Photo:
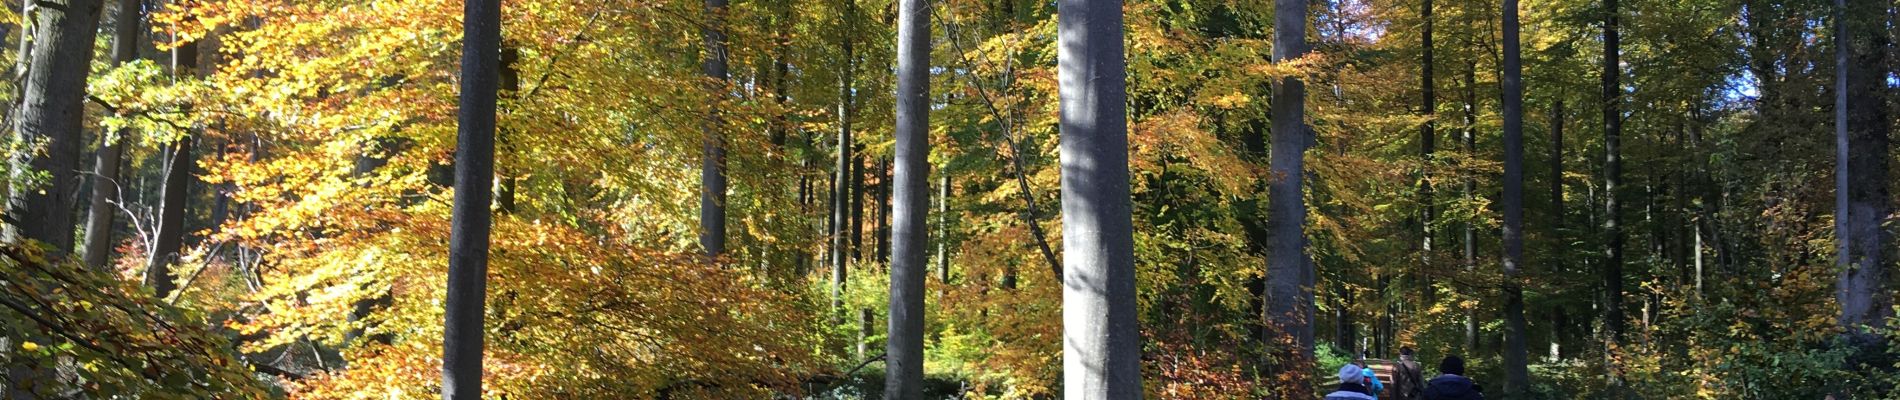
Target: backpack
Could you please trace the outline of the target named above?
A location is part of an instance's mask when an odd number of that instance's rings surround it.
[[[1394,364],[1393,379],[1393,392],[1398,399],[1406,400],[1421,399],[1423,390],[1422,372],[1416,362],[1408,361],[1401,361]]]

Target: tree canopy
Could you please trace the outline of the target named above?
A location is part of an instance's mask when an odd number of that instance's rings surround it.
[[[1470,359],[1470,375],[1503,398],[1900,398],[1891,132],[1900,124],[1900,7],[1879,0],[1127,0],[1118,2],[994,0],[142,0],[9,1],[0,15],[0,60],[15,67],[0,88],[7,105],[5,241],[0,244],[0,355],[8,398],[439,398],[451,318],[451,264],[451,249],[486,256],[474,320],[481,398],[1310,398],[1334,390],[1338,366],[1360,356],[1391,360],[1409,346],[1428,369],[1446,355]],[[494,43],[465,42],[465,6],[500,5]],[[482,121],[491,116],[492,155],[458,134]],[[493,84],[481,84],[465,58],[494,61]],[[482,229],[486,247],[451,241]],[[492,111],[467,99],[487,89]]]

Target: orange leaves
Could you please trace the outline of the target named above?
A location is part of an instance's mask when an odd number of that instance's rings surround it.
[[[489,292],[490,360],[488,372],[493,393],[534,398],[560,393],[605,396],[645,393],[682,381],[721,383],[729,389],[758,384],[793,389],[797,374],[815,366],[806,356],[811,336],[794,333],[811,327],[808,315],[784,294],[759,288],[761,282],[723,266],[704,263],[696,256],[618,245],[568,227],[502,218],[495,228]],[[268,279],[303,286],[280,296],[307,293],[305,306],[286,301],[258,322],[276,326],[275,333],[311,332],[296,326],[321,326],[359,299],[392,290],[397,299],[369,327],[399,337],[396,347],[358,347],[353,365],[375,365],[367,369],[326,376],[299,393],[302,398],[338,398],[363,393],[404,393],[432,382],[439,361],[427,353],[439,349],[442,272],[440,233],[447,231],[446,218],[404,218],[384,221],[396,227],[381,233],[334,242],[326,250],[302,256],[296,275]],[[345,277],[351,274],[371,274],[367,282]],[[316,295],[339,290],[340,296]]]
[[[1165,159],[1184,159],[1197,174],[1204,174],[1221,193],[1237,196],[1251,195],[1258,176],[1265,172],[1241,158],[1231,143],[1224,142],[1202,127],[1207,124],[1199,115],[1187,109],[1175,109],[1167,112],[1138,119],[1130,126],[1131,168],[1140,171],[1159,171]],[[1141,186],[1150,185],[1154,175],[1143,174]]]

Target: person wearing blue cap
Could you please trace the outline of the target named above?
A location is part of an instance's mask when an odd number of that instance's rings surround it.
[[[1337,390],[1324,396],[1324,400],[1375,400],[1369,393],[1369,389],[1364,383],[1364,374],[1366,370],[1358,365],[1351,363],[1347,363],[1341,367],[1337,375],[1340,381]]]

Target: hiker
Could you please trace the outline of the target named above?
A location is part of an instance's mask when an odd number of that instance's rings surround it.
[[[1366,357],[1362,357],[1354,363],[1361,368],[1363,377],[1362,384],[1368,389],[1368,393],[1374,400],[1378,400],[1379,396],[1384,390],[1384,385],[1378,378],[1374,369],[1370,368],[1366,361]]]
[[[1482,388],[1473,381],[1465,376],[1465,363],[1463,359],[1454,355],[1445,358],[1439,365],[1440,375],[1430,380],[1423,391],[1423,399],[1428,400],[1483,400]]]
[[[1422,396],[1422,390],[1424,386],[1424,379],[1422,375],[1422,367],[1414,358],[1414,350],[1409,347],[1401,347],[1399,361],[1395,363],[1392,375],[1395,399],[1400,400],[1420,400]]]
[[[1338,375],[1340,383],[1337,390],[1324,396],[1324,400],[1375,400],[1368,392],[1369,388],[1364,384],[1364,373],[1365,369],[1354,363],[1347,363],[1340,368]]]

